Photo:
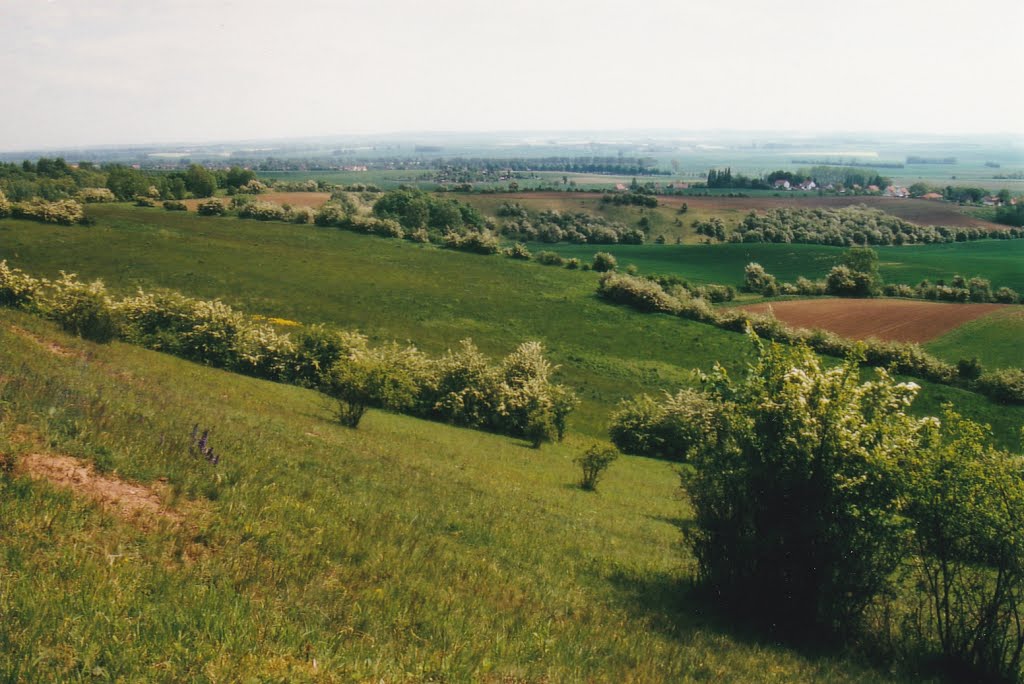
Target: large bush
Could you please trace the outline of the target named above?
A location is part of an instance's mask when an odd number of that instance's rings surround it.
[[[719,367],[705,379],[706,399],[715,404],[689,457],[693,467],[684,472],[684,485],[695,511],[695,528],[687,535],[697,561],[699,582],[726,605],[799,633],[842,633],[855,628],[868,605],[887,586],[891,574],[900,562],[908,533],[901,511],[901,460],[914,442],[916,421],[905,414],[917,386],[897,383],[880,371],[876,381],[860,383],[858,359],[852,358],[838,368],[823,370],[817,357],[806,347],[758,343],[758,359],[744,378],[734,381]]]
[[[43,315],[55,321],[67,332],[100,343],[112,341],[118,334],[118,326],[115,311],[102,282],[98,280],[88,284],[78,281],[73,274],[62,273],[60,279],[48,283],[35,305]]]
[[[1024,645],[1024,525],[1024,480],[1020,460],[991,446],[991,435],[983,427],[962,418],[948,407],[941,422],[935,419],[923,423],[922,446],[908,465],[908,518],[913,522],[916,558],[911,567],[927,608],[911,616],[910,624],[916,625],[916,637],[943,656],[949,671],[958,673],[963,681],[1020,681]]]

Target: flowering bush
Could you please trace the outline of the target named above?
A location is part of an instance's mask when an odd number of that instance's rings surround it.
[[[105,188],[83,188],[76,194],[76,198],[79,202],[86,203],[97,203],[114,202],[118,200],[111,189]]]
[[[33,301],[37,296],[42,286],[42,282],[18,269],[13,269],[9,267],[6,260],[0,260],[0,305],[19,308],[30,308]]]
[[[63,225],[71,225],[82,223],[85,219],[83,205],[77,201],[68,199],[51,202],[36,199],[30,202],[16,203],[11,206],[11,216],[19,218]]]
[[[223,216],[226,211],[224,204],[219,200],[212,198],[199,202],[197,206],[197,214],[204,216]]]
[[[68,332],[96,342],[109,342],[117,336],[119,331],[114,309],[102,282],[98,280],[88,284],[78,281],[74,274],[61,273],[61,277],[55,281],[43,281],[44,286],[38,298],[33,302],[38,311],[48,318],[55,321]]]

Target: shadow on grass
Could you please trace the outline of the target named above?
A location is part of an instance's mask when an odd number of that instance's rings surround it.
[[[703,590],[681,569],[676,572],[639,574],[632,570],[618,569],[606,578],[621,596],[626,609],[658,631],[674,639],[685,640],[698,635],[725,637],[741,646],[764,649],[786,649],[810,661],[848,662],[861,671],[870,682],[876,672],[879,680],[897,680],[901,677],[890,670],[891,663],[870,661],[867,654],[857,652],[850,645],[806,636],[799,637],[770,622],[727,610],[720,602]],[[907,672],[902,675],[906,681],[920,681],[920,676]]]

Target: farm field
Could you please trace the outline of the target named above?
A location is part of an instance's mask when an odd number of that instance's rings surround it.
[[[96,207],[97,224],[83,230],[7,219],[0,221],[0,258],[32,273],[55,278],[60,270],[75,271],[84,279],[101,278],[116,292],[165,287],[203,298],[219,298],[250,313],[361,330],[376,341],[407,340],[432,353],[441,353],[468,336],[491,357],[508,353],[521,341],[535,339],[543,342],[560,368],[558,379],[576,389],[583,402],[570,419],[570,430],[595,438],[605,438],[608,416],[620,399],[642,392],[657,394],[693,383],[693,368],[709,369],[716,360],[735,370],[749,359],[749,345],[741,335],[668,316],[643,314],[601,302],[595,295],[598,275],[496,257],[483,257],[331,229],[210,217],[112,205]],[[943,401],[955,400],[965,413],[993,424],[1000,437],[1016,445],[1024,407],[998,407],[977,395],[947,387],[928,385],[916,404],[922,412],[935,412]]]
[[[961,358],[977,357],[984,366],[996,368],[1003,367],[1020,367],[1024,365],[1024,306],[1008,307],[958,327],[950,332],[924,345],[929,352],[954,363]]]
[[[338,426],[323,398],[308,390],[233,375],[123,344],[96,345],[66,336],[46,321],[0,309],[0,389],[4,410],[0,426],[0,538],[4,581],[0,588],[0,672],[6,680],[68,681],[81,679],[195,681],[540,681],[675,682],[688,680],[882,682],[894,677],[839,658],[802,655],[714,618],[686,589],[691,560],[683,551],[678,527],[692,518],[676,494],[679,480],[669,464],[642,458],[621,459],[594,494],[579,490],[573,456],[588,443],[577,438],[536,451],[517,440],[371,411],[357,431]],[[205,428],[222,457],[216,468],[188,453],[188,433],[194,422]],[[53,476],[56,463],[80,468],[75,483]],[[127,488],[152,506],[128,510]],[[107,487],[103,503],[90,492],[98,484]]]
[[[841,258],[844,248],[817,245],[760,243],[701,245],[583,245],[530,243],[531,251],[553,251],[565,257],[576,257],[589,262],[597,251],[606,251],[615,255],[620,265],[635,264],[643,274],[674,274],[697,283],[717,283],[738,285],[742,282],[744,266],[755,260],[781,280],[792,282],[799,276],[821,279]],[[990,279],[994,287],[1009,287],[1024,293],[1024,240],[983,240],[965,243],[875,248],[879,255],[881,276],[885,282],[915,284],[924,279],[949,281],[957,274],[967,277],[978,275]]]
[[[746,305],[740,308],[756,313],[771,313],[788,325],[799,328],[821,328],[851,339],[875,338],[879,340],[924,343],[943,335],[964,324],[1011,308],[1018,311],[1022,307],[993,304],[965,304],[893,299],[858,299],[817,298]]]

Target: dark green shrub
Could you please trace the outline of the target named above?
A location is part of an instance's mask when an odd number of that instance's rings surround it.
[[[686,534],[698,564],[698,582],[726,606],[793,633],[822,635],[855,632],[867,606],[884,590],[906,547],[907,530],[901,514],[900,463],[917,423],[903,412],[915,394],[916,386],[895,383],[883,372],[874,383],[860,384],[858,359],[852,358],[840,369],[823,370],[817,357],[805,346],[758,345],[758,358],[744,379],[733,381],[720,367],[705,380],[706,397],[716,408],[708,414],[707,430],[690,454],[691,468],[685,469],[683,483],[695,511],[695,528]]]
[[[618,453],[615,449],[595,444],[587,449],[583,454],[575,458],[574,462],[582,468],[582,474],[580,485],[582,489],[595,492],[597,484],[608,468],[618,457]]]
[[[970,381],[976,380],[982,375],[983,369],[981,364],[977,357],[973,357],[969,359],[961,358],[957,364],[957,373],[959,377],[965,380]]]

